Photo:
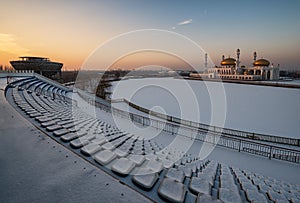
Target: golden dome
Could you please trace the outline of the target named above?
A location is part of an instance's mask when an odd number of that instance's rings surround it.
[[[221,61],[221,65],[224,66],[224,65],[227,66],[233,66],[234,65],[235,67],[236,63],[236,60],[232,58],[227,58]]]
[[[255,66],[269,66],[270,64],[270,62],[268,60],[264,59],[260,59],[256,60],[253,64]]]

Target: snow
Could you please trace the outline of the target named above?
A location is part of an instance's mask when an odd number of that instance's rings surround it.
[[[286,137],[300,138],[300,127],[299,123],[300,117],[300,110],[299,106],[300,96],[300,89],[285,88],[239,84],[197,81],[168,78],[145,78],[143,79],[136,79],[124,80],[113,83],[113,90],[112,99],[117,99],[124,98],[134,103],[146,108],[155,110],[160,109],[160,112],[165,112],[170,115],[188,120],[235,129],[243,130],[252,132],[276,135]]]
[[[53,150],[49,151],[39,140],[35,140],[35,137],[32,137],[33,132],[28,128],[23,127],[30,126],[28,122],[19,115],[16,111],[12,111],[12,107],[8,105],[2,92],[0,98],[1,113],[9,114],[15,116],[5,116],[5,118],[17,119],[12,122],[8,122],[9,125],[2,125],[0,131],[5,132],[2,137],[1,141],[10,141],[2,146],[9,146],[3,148],[4,151],[8,149],[15,150],[14,148],[8,148],[15,144],[20,145],[14,153],[20,161],[18,159],[16,163],[12,161],[11,156],[6,156],[6,160],[9,164],[9,169],[14,172],[12,169],[20,163],[24,165],[24,159],[17,154],[25,154],[25,157],[31,156],[38,151],[43,154],[42,159],[33,159],[37,162],[45,163],[54,157]],[[242,153],[222,147],[216,146],[212,152],[208,157],[208,159],[228,164],[241,169],[246,169],[252,172],[258,173],[266,176],[275,178],[293,183],[299,183],[300,177],[298,174],[300,165],[272,159],[270,160],[264,157],[252,155],[246,153]],[[149,127],[141,128],[140,126],[132,127],[128,120],[121,118],[113,118],[111,114],[102,111],[91,106],[83,100],[75,93],[73,98],[78,100],[78,104],[81,110],[91,115],[97,115],[103,121],[110,123],[116,122],[117,126],[121,129],[147,139],[151,139],[166,146],[171,147],[171,146],[182,151],[188,150],[188,154],[190,153],[194,156],[198,155],[202,149],[203,143],[181,136],[174,137],[174,135]],[[169,85],[168,87],[174,95],[181,96],[174,89],[182,90],[183,81],[169,78],[165,78],[163,79],[157,79],[127,80],[124,86],[125,89],[120,88],[120,90],[131,90],[134,92],[140,85],[149,83]],[[171,111],[167,113],[171,113],[173,102],[164,100],[166,98],[162,94],[163,90],[154,91],[146,88],[148,92],[147,94],[138,91],[136,95],[132,95],[136,102],[147,102],[151,104],[152,103],[148,101],[157,102],[161,105],[164,104],[164,111]],[[205,86],[199,81],[189,81],[189,82],[197,94],[207,94],[209,93],[201,90],[201,88]],[[232,90],[231,83],[228,88],[226,84],[226,93],[229,88],[233,95],[241,93],[239,91],[247,90],[244,85],[240,87],[232,85],[237,88]],[[16,137],[21,134],[26,138],[27,142],[23,142]],[[55,142],[50,142],[51,146],[56,145],[55,151],[57,152],[60,145]],[[33,174],[26,174],[39,183],[40,180],[35,178]],[[33,165],[28,164],[24,169],[28,168],[36,167]],[[13,137],[13,139],[4,139],[8,134],[10,138]],[[125,91],[123,94],[131,95],[130,92]],[[72,157],[71,160],[73,164],[76,157]],[[52,164],[55,170],[57,168],[57,164]],[[229,98],[233,96],[230,94],[225,96]],[[233,98],[241,101],[241,97]],[[65,162],[71,166],[66,160],[58,160]],[[211,86],[216,88],[216,82]],[[8,183],[11,185],[15,179],[14,179]],[[201,105],[208,101],[201,101]],[[31,147],[33,143],[38,147]],[[121,126],[130,126],[126,129]],[[186,100],[190,99],[187,97],[182,97]],[[184,105],[188,103],[187,101],[183,101]],[[6,120],[0,119],[0,121],[7,122]],[[114,189],[119,190],[119,188],[114,186]],[[160,110],[156,107],[152,110]],[[71,171],[73,173],[78,175],[77,172]],[[25,179],[23,175],[20,180]],[[157,106],[156,102],[152,106]],[[188,116],[190,114],[184,114],[184,116]],[[26,126],[24,126],[24,121],[26,121]],[[27,149],[35,149],[35,151],[29,150]],[[51,141],[51,139],[46,139],[45,142],[49,140]],[[65,153],[64,148],[61,152]],[[78,159],[77,164],[81,163]],[[31,136],[29,140],[27,135]],[[37,142],[42,145],[36,145]],[[31,196],[33,194],[31,190],[30,192]],[[183,92],[182,96],[186,96]],[[200,119],[204,119],[202,115]],[[18,125],[18,129],[14,127]],[[3,131],[8,127],[7,131]],[[25,130],[20,133],[23,128]],[[237,92],[237,89],[242,89]],[[119,91],[115,91],[114,94],[118,92]],[[4,80],[0,80],[0,83]],[[59,175],[65,175],[64,173]]]

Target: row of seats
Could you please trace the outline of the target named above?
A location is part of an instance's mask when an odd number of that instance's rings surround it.
[[[202,160],[191,154],[187,154],[177,149],[158,143],[154,140],[146,140],[138,136],[124,131],[97,118],[92,117],[64,99],[65,91],[34,78],[16,82],[12,89],[12,96],[16,105],[34,122],[50,136],[73,150],[88,160],[97,164],[99,168],[103,169],[129,186],[134,188],[154,201],[179,202],[300,202],[300,185],[290,184],[243,170],[231,167],[214,161]]]

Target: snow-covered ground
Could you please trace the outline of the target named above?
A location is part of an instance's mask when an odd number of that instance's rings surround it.
[[[286,80],[272,81],[268,81],[264,83],[270,83],[285,84],[300,85],[300,80],[298,79],[296,80]]]
[[[220,126],[224,125],[225,127],[253,132],[282,136],[287,137],[300,138],[300,109],[299,105],[300,97],[300,89],[296,89],[238,84],[209,82],[185,80],[169,78],[147,78],[143,79],[131,79],[113,83],[113,90],[112,99],[126,98],[128,100],[143,107],[171,115],[188,120]]]

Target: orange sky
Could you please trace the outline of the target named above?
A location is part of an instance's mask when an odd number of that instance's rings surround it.
[[[242,65],[251,66],[253,52],[257,51],[259,58],[263,57],[275,64],[279,63],[285,68],[300,68],[299,55],[300,51],[299,2],[287,0],[270,5],[268,1],[245,1],[237,3],[233,1],[220,1],[217,5],[212,1],[192,1],[188,4],[183,1],[154,1],[143,2],[135,0],[129,1],[82,1],[78,0],[66,1],[54,0],[50,1],[30,0],[11,0],[1,2],[0,23],[0,65],[9,65],[9,61],[25,55],[46,57],[53,61],[64,62],[64,69],[79,69],[93,52],[103,43],[123,33],[143,29],[160,29],[175,32],[190,38],[198,44],[207,52],[214,63],[218,65],[222,55],[235,57],[235,49],[240,48]],[[142,65],[140,55],[134,58],[130,57],[119,64],[127,67],[136,64]],[[176,66],[181,66],[180,62],[173,58],[169,58],[168,66],[179,62]],[[199,66],[203,66],[203,59],[195,55],[193,60],[198,61]],[[153,63],[160,63],[156,60],[162,55],[156,57]],[[162,64],[166,62],[166,58],[161,58]],[[124,64],[126,60],[132,64]]]
[[[169,54],[159,52],[143,51],[145,52],[140,52],[131,54],[124,57],[115,62],[111,67],[112,69],[116,69],[120,68],[125,69],[138,69],[144,66],[151,67],[159,66],[164,67],[166,67],[170,69],[182,69],[182,67],[184,67],[188,69],[192,69],[190,65],[186,62],[179,58]]]

